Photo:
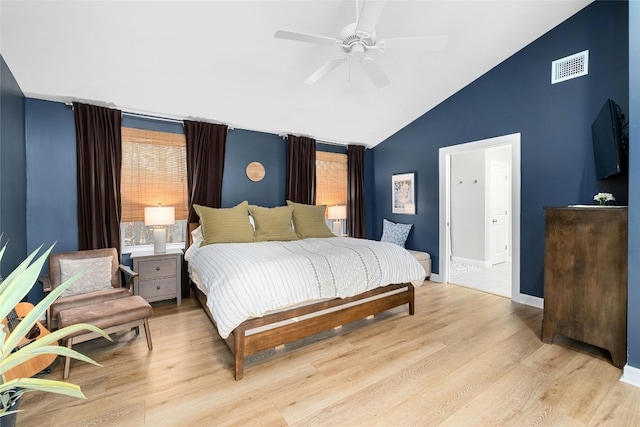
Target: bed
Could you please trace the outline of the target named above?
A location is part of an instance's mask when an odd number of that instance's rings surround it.
[[[406,304],[410,315],[415,311],[415,287],[424,283],[425,269],[404,249],[394,244],[342,237],[311,237],[287,241],[260,239],[256,242],[219,243],[202,245],[202,241],[190,242],[185,254],[189,276],[194,292],[219,334],[226,342],[234,357],[234,375],[236,380],[243,379],[245,358],[256,353],[283,345]],[[191,223],[189,227],[191,238],[198,234],[200,223]],[[257,220],[255,235],[260,227]]]

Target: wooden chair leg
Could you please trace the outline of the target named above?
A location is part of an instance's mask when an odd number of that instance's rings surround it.
[[[149,351],[150,350],[154,349],[153,348],[151,337],[151,334],[148,321],[148,318],[145,318],[144,321],[144,328],[148,346]]]
[[[70,372],[70,367],[71,357],[67,356],[65,358],[65,364],[64,368],[63,379],[68,379]],[[73,342],[73,338],[69,338],[66,342],[66,347],[70,349],[72,348]]]

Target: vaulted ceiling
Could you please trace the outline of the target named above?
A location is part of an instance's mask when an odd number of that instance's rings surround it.
[[[375,146],[537,38],[588,5],[592,0],[568,1],[387,1],[375,26],[377,39],[430,35],[448,35],[448,41],[443,51],[402,50],[370,51],[370,55],[384,72],[391,84],[377,89],[356,60],[346,61],[313,85],[303,83],[311,74],[342,52],[339,47],[274,38],[275,32],[280,29],[338,38],[342,28],[356,21],[356,1],[349,0],[271,1],[0,1],[0,51],[26,96],[65,102],[76,100],[159,116],[194,119],[227,124],[232,127],[281,134],[309,135],[320,141],[363,144]],[[375,7],[373,0],[364,7]]]

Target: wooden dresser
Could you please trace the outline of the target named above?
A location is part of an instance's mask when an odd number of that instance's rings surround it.
[[[626,207],[588,207],[545,208],[544,311],[542,329],[542,341],[551,343],[555,335],[559,334],[609,351],[614,365],[621,368],[626,364],[627,318],[627,236],[628,212]]]

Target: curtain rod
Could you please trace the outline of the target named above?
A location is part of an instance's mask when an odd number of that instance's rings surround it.
[[[156,115],[158,114],[139,110],[129,109],[117,107],[113,107],[105,106],[105,108],[114,108],[120,110],[122,115],[144,118],[148,119],[182,124],[184,126],[183,120],[198,120],[196,119],[191,119],[177,116],[167,115]],[[316,139],[317,142],[329,145],[342,146],[346,147],[348,144],[333,141],[319,140],[314,137],[309,137]],[[273,132],[282,138],[287,140],[289,133],[285,132]],[[241,128],[245,130],[266,133],[272,133],[272,132],[248,129]],[[65,105],[73,109],[73,102],[65,102]],[[232,131],[237,129],[227,124],[227,131]],[[355,145],[361,145],[365,146],[365,150],[371,148],[364,144],[352,144]],[[307,136],[305,135],[294,135],[297,136]],[[225,123],[217,123],[221,125]]]
[[[159,115],[156,113],[139,110],[130,109],[119,107],[104,106],[107,108],[111,108],[115,109],[120,110],[122,115],[128,115],[126,116],[136,117],[160,121],[163,121],[175,123],[179,123],[184,126],[184,120],[191,120],[198,121],[194,118],[187,118],[179,116],[169,115]],[[234,127],[227,125],[227,130],[231,131],[235,129]],[[69,102],[64,103],[73,109],[73,103]],[[223,123],[215,123],[218,124],[225,124]]]

